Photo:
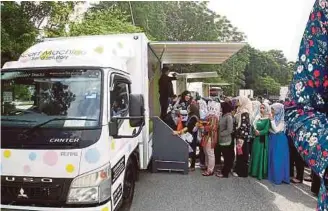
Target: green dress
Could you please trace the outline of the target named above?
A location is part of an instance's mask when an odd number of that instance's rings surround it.
[[[266,178],[268,174],[268,136],[270,125],[270,120],[268,119],[259,119],[256,123],[256,129],[260,132],[260,136],[259,136],[255,136],[255,139],[253,140],[251,158],[250,162],[249,171],[251,176],[256,177],[261,180],[262,179]],[[260,142],[260,138],[263,134],[265,138],[265,142],[263,143]],[[255,133],[255,128],[254,131]]]

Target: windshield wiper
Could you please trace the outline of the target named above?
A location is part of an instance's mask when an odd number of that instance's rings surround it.
[[[1,121],[6,121],[19,122],[34,122],[36,121],[27,120],[13,119],[9,119],[1,118]]]
[[[98,121],[98,119],[86,118],[69,117],[66,117],[62,118],[53,118],[38,124],[24,131],[20,134],[20,137],[23,138],[23,137],[26,138],[29,136],[27,135],[31,133],[35,130],[49,123],[55,121],[72,120],[76,120],[93,121]]]

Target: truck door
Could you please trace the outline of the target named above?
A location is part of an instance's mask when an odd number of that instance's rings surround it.
[[[111,77],[111,89],[109,99],[109,110],[110,118],[115,117],[127,117],[129,114],[129,95],[131,91],[130,88],[130,84],[131,82],[127,78],[122,75],[118,74],[112,74]],[[131,135],[132,131],[132,129],[129,124],[129,120],[119,120],[119,131],[118,131],[120,135]],[[112,150],[114,150],[114,148],[122,149],[128,140],[125,138],[121,138],[115,142],[115,148],[112,143]]]

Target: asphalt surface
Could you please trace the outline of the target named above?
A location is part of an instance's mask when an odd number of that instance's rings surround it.
[[[196,211],[200,210],[213,211],[269,211],[273,210],[290,211],[313,211],[316,207],[316,197],[313,196],[310,190],[310,184],[308,183],[294,185],[294,184],[273,185],[269,181],[265,180],[260,181],[254,178],[240,178],[232,176],[228,178],[218,178],[214,176],[208,177],[203,177],[199,169],[186,175],[176,173],[158,173],[154,174],[147,172],[141,172],[140,179],[137,183],[133,203],[129,211]]]

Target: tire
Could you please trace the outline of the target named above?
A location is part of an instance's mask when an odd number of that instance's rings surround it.
[[[124,177],[123,192],[123,202],[122,206],[123,210],[128,210],[131,206],[133,201],[135,188],[136,172],[134,164],[132,159],[130,158],[128,161]]]

